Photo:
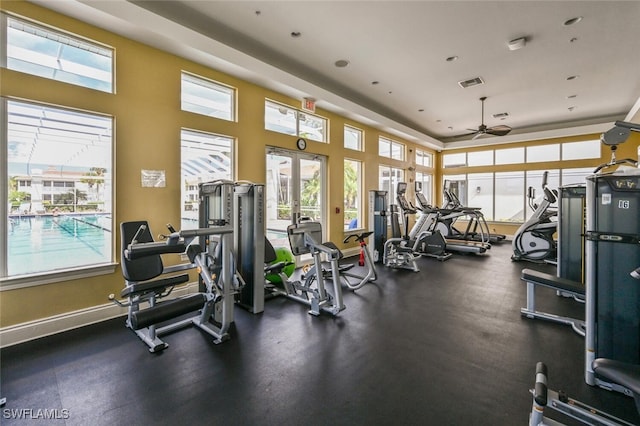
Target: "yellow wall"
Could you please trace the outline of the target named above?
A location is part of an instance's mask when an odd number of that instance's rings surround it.
[[[113,47],[116,53],[116,94],[109,94],[0,68],[0,95],[101,113],[115,116],[114,219],[114,249],[118,261],[119,231],[116,226],[122,221],[146,219],[153,230],[162,230],[166,223],[180,223],[180,128],[188,128],[236,137],[236,180],[265,182],[265,150],[267,146],[295,149],[295,137],[264,130],[264,99],[268,98],[298,108],[300,101],[238,79],[204,66],[161,51],[23,1],[2,1],[2,10],[35,20]],[[307,151],[328,156],[328,238],[340,244],[343,236],[343,158],[363,160],[365,172],[365,200],[367,192],[378,187],[378,168],[380,164],[406,169],[412,164],[417,145],[320,109],[316,113],[329,119],[329,144],[309,141]],[[104,304],[109,293],[118,294],[124,284],[119,266],[113,274],[0,292],[0,326],[4,327]],[[184,70],[238,88],[238,122],[229,122],[180,111],[180,73]],[[380,135],[406,144],[412,151],[406,162],[390,160],[379,161],[377,142]],[[350,124],[365,131],[365,152],[357,152],[343,148],[343,124]],[[142,188],[140,182],[140,169],[166,170],[166,188]],[[433,172],[437,199],[441,199],[441,154],[434,156],[435,169],[417,167],[418,171]],[[634,155],[640,137],[634,137],[633,142],[620,148],[619,157]],[[406,172],[408,182],[412,182],[415,174]],[[334,213],[337,206],[342,213]]]
[[[119,261],[119,222],[146,219],[155,233],[163,229],[166,223],[180,224],[181,171],[180,166],[180,129],[187,128],[236,137],[236,180],[265,181],[265,154],[267,145],[295,150],[295,137],[264,130],[264,102],[266,97],[299,109],[302,100],[287,97],[198,64],[133,41],[29,3],[18,1],[2,1],[2,10],[64,30],[113,47],[116,53],[116,94],[105,93],[0,68],[0,92],[2,96],[29,100],[112,115],[115,119],[114,216],[116,261]],[[328,159],[328,238],[340,246],[343,238],[343,161],[345,156],[365,162],[365,197],[369,190],[378,187],[378,137],[382,135],[406,144],[408,149],[415,150],[415,144],[319,109],[315,112],[329,120],[329,144],[309,141],[307,152],[325,155]],[[4,327],[107,303],[107,294],[118,294],[124,284],[119,266],[113,274],[0,292],[0,325]],[[187,71],[237,88],[238,122],[229,122],[180,110],[181,71]],[[343,148],[343,124],[349,124],[365,131],[365,152],[355,152]],[[140,181],[140,169],[166,170],[166,188],[142,188]],[[410,163],[388,160],[383,163],[406,169]],[[340,214],[335,213],[336,206],[340,208]]]

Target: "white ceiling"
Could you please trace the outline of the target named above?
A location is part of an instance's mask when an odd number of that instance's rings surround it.
[[[437,149],[604,131],[616,120],[630,119],[640,106],[640,1],[214,1],[34,0],[39,4],[126,36],[197,61],[296,98],[315,97],[318,106]],[[484,123],[489,126],[508,125],[514,129],[508,136],[454,139],[481,124],[481,96],[486,96]],[[486,83],[463,90],[457,82],[480,76]],[[512,51],[507,48],[508,41],[525,36],[528,42],[523,49]],[[340,58],[350,62],[344,69],[333,65]],[[584,17],[572,26],[563,25],[566,19]],[[492,114],[508,112],[506,120],[494,119]],[[458,56],[456,61],[446,62],[449,56]],[[300,32],[300,37],[292,37],[291,32]]]

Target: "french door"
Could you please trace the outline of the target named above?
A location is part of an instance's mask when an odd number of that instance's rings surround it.
[[[298,221],[301,217],[321,222],[323,230],[323,237],[326,237],[325,202],[326,204],[326,157],[317,155],[268,147],[266,154],[266,188],[265,192],[266,228],[266,236],[274,247],[289,247],[289,243],[286,230],[287,226]]]

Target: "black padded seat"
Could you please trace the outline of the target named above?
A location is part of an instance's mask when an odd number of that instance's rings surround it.
[[[137,243],[149,243],[154,241],[147,221],[122,222],[120,226],[121,236],[121,261],[122,273],[124,277],[129,283],[121,292],[122,297],[126,297],[138,294],[161,291],[165,288],[188,282],[189,278],[189,274],[185,274],[153,280],[163,273],[164,267],[160,254],[141,257],[130,260],[124,255],[137,233]],[[140,232],[141,227],[145,228]]]
[[[610,359],[599,358],[593,361],[592,367],[594,372],[610,380],[614,383],[618,384],[632,391],[636,400],[640,397],[640,365],[631,364]]]
[[[156,280],[149,282],[130,284],[121,291],[121,296],[126,297],[148,293],[161,291],[168,287],[172,287],[181,284],[189,282],[189,274],[182,274],[180,275],[174,276]]]
[[[531,282],[535,284],[550,287],[554,289],[573,293],[584,296],[585,294],[585,287],[582,283],[575,281],[563,278],[550,274],[530,269],[523,269],[521,273],[521,279],[526,282]]]

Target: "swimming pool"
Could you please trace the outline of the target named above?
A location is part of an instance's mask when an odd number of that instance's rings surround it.
[[[65,215],[56,216],[49,215],[35,216],[14,216],[9,218],[8,229],[8,254],[7,263],[9,276],[21,275],[111,262],[112,244],[111,216],[106,214]]]

